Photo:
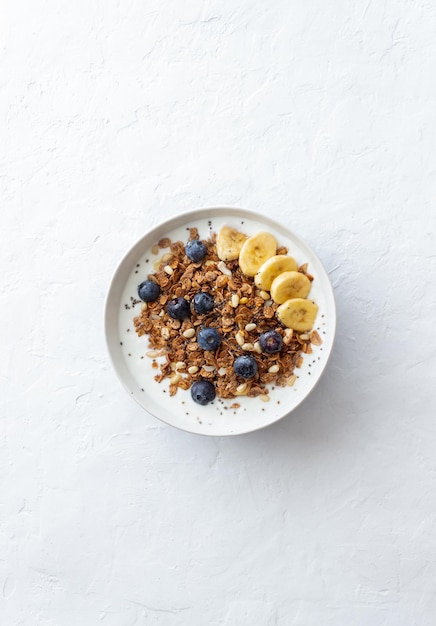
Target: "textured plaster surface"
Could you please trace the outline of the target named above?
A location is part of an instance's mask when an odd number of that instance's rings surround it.
[[[246,626],[435,626],[436,614],[435,230],[436,226],[436,4],[430,0],[278,1],[39,1],[3,1],[0,31],[0,260],[0,622],[2,626]],[[311,397],[289,417],[265,431],[230,439],[201,438],[165,426],[140,409],[123,390],[107,361],[102,328],[104,296],[113,270],[124,251],[150,226],[184,210],[213,205],[241,206],[265,212],[289,225],[316,249],[331,276],[338,304],[338,338],[328,370]]]

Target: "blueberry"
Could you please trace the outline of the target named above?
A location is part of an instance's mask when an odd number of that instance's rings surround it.
[[[195,294],[193,299],[193,303],[195,311],[199,314],[205,314],[209,312],[213,308],[214,304],[214,298],[208,293],[202,292]]]
[[[191,261],[195,262],[199,262],[203,260],[207,253],[207,249],[205,245],[202,241],[198,240],[191,240],[186,244],[185,249],[185,254]]]
[[[138,294],[139,298],[145,302],[150,302],[155,301],[158,297],[160,293],[160,289],[158,285],[154,282],[150,280],[143,281],[138,287]]]
[[[214,351],[218,348],[221,343],[221,337],[218,331],[214,328],[209,327],[205,327],[200,330],[198,334],[197,339],[199,346],[204,350]]]
[[[177,297],[169,301],[167,305],[167,312],[172,319],[183,320],[190,316],[190,306],[188,301],[181,297]]]
[[[239,376],[245,379],[252,378],[256,375],[258,369],[256,361],[254,358],[248,355],[242,355],[235,360],[233,366],[235,373]]]
[[[268,353],[273,353],[280,352],[283,344],[283,340],[280,334],[274,330],[270,330],[262,334],[259,338],[259,342],[263,350]]]
[[[191,387],[191,394],[193,401],[203,406],[214,400],[216,394],[214,386],[211,382],[204,380],[200,380],[193,383]]]

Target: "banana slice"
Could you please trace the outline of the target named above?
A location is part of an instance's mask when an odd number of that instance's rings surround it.
[[[279,275],[284,272],[297,270],[297,262],[292,257],[283,255],[275,255],[263,263],[256,274],[254,280],[257,287],[263,290],[270,291],[273,280]]]
[[[272,234],[265,232],[261,232],[248,238],[243,245],[240,251],[239,258],[239,264],[243,273],[248,276],[254,276],[265,261],[275,255],[277,248],[277,242],[275,238]]]
[[[306,298],[311,288],[311,282],[305,275],[297,271],[287,271],[278,275],[272,282],[270,291],[271,293],[271,297],[276,303],[281,304],[292,298]]]
[[[216,242],[217,253],[219,258],[224,261],[228,261],[236,259],[239,257],[240,251],[243,244],[248,237],[235,229],[228,226],[223,226],[218,234]]]
[[[300,332],[311,330],[315,322],[318,310],[318,306],[311,301],[301,298],[294,298],[286,301],[277,308],[277,317],[287,327]]]

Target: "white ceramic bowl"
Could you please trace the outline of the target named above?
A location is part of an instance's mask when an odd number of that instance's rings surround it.
[[[325,369],[333,346],[336,326],[336,312],[333,292],[328,276],[319,259],[307,244],[284,226],[261,214],[238,208],[206,208],[184,213],[160,224],[141,237],[126,254],[118,265],[110,284],[105,307],[105,331],[109,354],[118,377],[130,395],[148,412],[169,425],[194,433],[217,436],[243,434],[268,426],[293,411],[311,392]],[[258,398],[238,397],[239,409],[230,409],[233,400],[216,400],[205,407],[192,402],[190,391],[179,390],[175,396],[169,397],[167,379],[159,384],[153,379],[156,371],[152,369],[152,359],[144,356],[148,349],[147,335],[139,338],[134,330],[133,317],[139,314],[141,304],[132,307],[132,299],[137,299],[137,285],[145,279],[148,273],[153,272],[153,260],[157,257],[150,252],[154,244],[163,237],[169,236],[172,241],[187,240],[187,228],[197,226],[203,239],[212,231],[218,232],[223,224],[235,227],[248,235],[264,230],[271,232],[277,239],[279,245],[286,245],[298,264],[309,263],[309,271],[314,277],[310,297],[320,306],[315,326],[323,340],[322,346],[313,346],[313,354],[305,355],[302,367],[296,370],[298,377],[293,387],[276,387],[270,391],[270,401],[266,403]]]

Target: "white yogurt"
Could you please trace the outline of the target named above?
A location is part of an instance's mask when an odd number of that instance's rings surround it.
[[[299,265],[309,262],[309,271],[314,277],[310,297],[320,306],[315,326],[324,342],[322,347],[313,346],[313,354],[304,356],[303,367],[294,370],[298,377],[293,387],[270,387],[270,401],[266,403],[258,398],[239,397],[231,400],[218,399],[204,407],[193,402],[189,391],[178,390],[176,396],[170,397],[168,392],[169,378],[158,384],[153,377],[161,371],[152,367],[153,359],[145,355],[149,349],[147,336],[137,337],[132,319],[141,312],[141,302],[134,305],[131,301],[138,300],[137,287],[149,274],[154,272],[153,262],[164,255],[169,249],[160,249],[156,256],[150,249],[157,241],[150,241],[146,249],[142,250],[133,266],[122,293],[119,311],[119,340],[126,365],[133,381],[131,392],[140,403],[151,413],[167,421],[169,414],[175,418],[171,421],[176,426],[179,419],[181,428],[209,433],[210,428],[229,432],[228,421],[234,420],[236,433],[242,428],[238,423],[249,421],[255,428],[264,425],[265,421],[272,422],[289,412],[305,397],[321,374],[329,354],[334,335],[334,322],[329,326],[327,310],[331,313],[332,301],[331,287],[324,269],[319,260],[307,246],[295,236],[272,224],[265,218],[266,223],[243,216],[216,214],[212,212],[210,219],[204,218],[189,221],[189,216],[183,226],[166,232],[159,231],[159,237],[169,237],[173,243],[179,240],[186,242],[189,236],[189,227],[198,227],[200,238],[207,238],[212,231],[218,232],[223,225],[229,225],[249,235],[262,231],[269,231],[277,238],[278,244],[287,246],[290,255],[294,257]],[[236,402],[241,406],[237,410],[230,407]]]

